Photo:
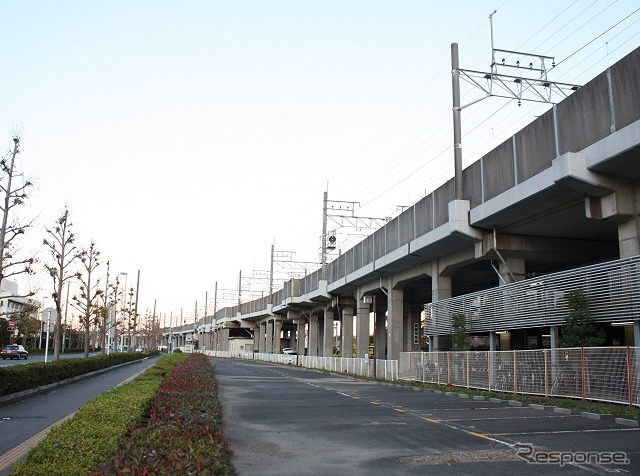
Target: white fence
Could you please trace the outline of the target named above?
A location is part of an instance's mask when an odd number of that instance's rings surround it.
[[[640,406],[640,347],[601,347],[597,348],[573,348],[507,351],[434,352],[426,353],[418,352],[400,353],[399,379],[503,392],[538,395],[549,397],[556,396],[609,402]]]
[[[307,368],[324,370],[341,373],[357,375],[367,377],[374,377],[391,381],[398,380],[398,360],[380,360],[357,358],[323,357],[266,353],[249,353],[226,351],[204,351],[205,354],[215,357],[230,358],[234,358],[263,361],[296,366]]]

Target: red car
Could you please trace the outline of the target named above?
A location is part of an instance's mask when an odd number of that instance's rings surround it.
[[[4,361],[6,358],[17,359],[28,359],[28,351],[21,345],[8,345],[0,351],[0,355]]]

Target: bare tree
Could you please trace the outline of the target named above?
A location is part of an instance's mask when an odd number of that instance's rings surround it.
[[[83,328],[84,326],[84,357],[89,357],[90,335],[92,324],[97,323],[100,318],[100,298],[104,292],[99,286],[100,282],[99,278],[95,279],[95,271],[100,265],[100,253],[92,240],[88,248],[81,250],[77,257],[82,262],[81,271],[77,275],[80,285],[80,296],[73,295],[73,306],[81,312],[80,321]]]
[[[107,261],[107,270],[105,291],[103,294],[103,303],[101,307],[99,318],[97,322],[98,331],[102,344],[102,354],[106,352],[107,337],[113,330],[114,336],[114,342],[117,342],[117,328],[121,323],[118,319],[118,306],[120,294],[119,288],[121,283],[117,274],[114,282],[109,282],[109,277],[110,263]]]
[[[131,287],[128,294],[129,298],[127,303],[125,296],[125,301],[123,309],[123,322],[126,318],[126,330],[128,338],[127,349],[129,351],[133,350],[132,349],[134,337],[132,331],[136,329],[137,325],[137,318],[138,316],[135,310],[137,306],[137,302],[133,301],[134,292],[134,288]]]
[[[143,329],[145,342],[144,347],[148,349],[156,349],[158,344],[162,339],[162,332],[160,326],[160,324],[151,313],[147,312],[147,314],[144,321],[144,325]]]
[[[64,283],[78,275],[71,273],[69,269],[73,262],[79,255],[75,245],[75,235],[71,229],[73,225],[69,218],[69,213],[66,207],[61,216],[57,219],[53,228],[46,228],[46,232],[49,236],[49,239],[44,239],[43,244],[48,247],[53,259],[53,264],[46,264],[45,266],[53,281],[53,291],[52,296],[54,300],[57,313],[54,335],[54,361],[59,359],[62,340],[62,327],[61,323],[62,309],[61,302]]]
[[[34,272],[32,266],[34,262],[33,256],[22,259],[14,257],[15,243],[16,239],[25,233],[26,229],[30,228],[31,224],[21,225],[19,220],[13,216],[14,209],[22,205],[27,197],[27,190],[33,185],[29,180],[25,181],[23,175],[16,172],[16,158],[20,151],[20,139],[18,134],[13,134],[13,149],[4,154],[0,162],[0,170],[3,176],[0,180],[0,204],[2,216],[2,221],[0,225],[0,282],[4,279],[25,273],[30,274]],[[21,183],[16,185],[17,179],[22,179]],[[25,297],[33,293],[28,293]]]

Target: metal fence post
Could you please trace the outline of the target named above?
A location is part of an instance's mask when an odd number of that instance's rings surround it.
[[[630,348],[628,345],[626,348],[627,378],[628,392],[629,406],[633,406],[633,397],[631,377],[631,365],[630,352]]]
[[[585,400],[586,396],[586,385],[585,387],[586,381],[586,375],[585,362],[584,347],[581,347],[581,369],[582,391],[582,399]]]
[[[466,374],[467,384],[467,388],[471,387],[470,386],[470,375],[469,356],[470,352],[468,350],[466,353],[466,370],[467,370]]]
[[[511,352],[513,352],[513,391],[515,395],[517,392],[517,354],[515,350]]]
[[[492,385],[492,368],[491,364],[493,357],[493,352],[489,350],[487,357],[487,361],[488,381],[488,390],[491,391]]]
[[[548,362],[548,351],[545,347],[544,352],[544,368],[545,378],[544,376],[545,382],[545,398],[548,398],[549,394],[549,383]]]

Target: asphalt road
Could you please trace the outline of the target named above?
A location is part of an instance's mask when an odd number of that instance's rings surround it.
[[[43,432],[55,423],[79,410],[89,400],[105,392],[142,371],[155,363],[158,357],[154,357],[125,365],[109,371],[50,391],[0,408],[0,476],[9,474],[9,466],[16,460],[24,457],[34,437]]]
[[[449,393],[424,392],[398,386],[384,385],[320,372],[253,361],[212,359],[216,368],[224,414],[224,432],[234,452],[233,461],[240,476],[293,474],[300,475],[398,475],[421,474],[456,475],[547,474],[560,475],[609,474],[640,474],[640,429],[616,423],[612,417],[597,420],[577,414],[566,414],[553,407],[518,406],[506,400],[481,400]]]

